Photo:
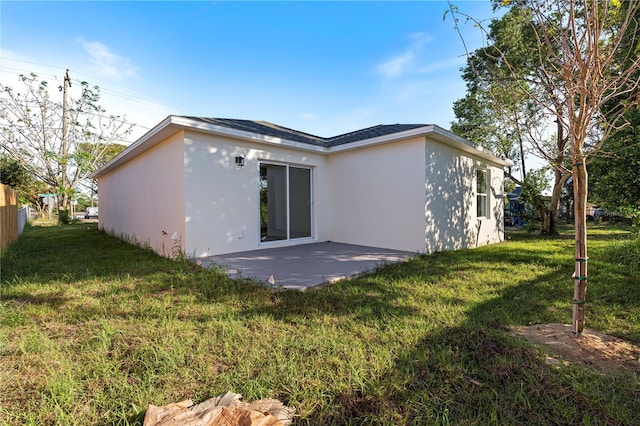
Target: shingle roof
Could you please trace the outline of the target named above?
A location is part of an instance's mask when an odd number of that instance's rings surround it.
[[[426,124],[393,124],[391,125],[378,125],[364,129],[348,133],[325,139],[326,146],[330,147],[358,141],[365,140],[387,135],[401,132],[427,126]]]
[[[242,120],[236,119],[214,118],[183,116],[185,118],[232,129],[265,135],[318,146],[331,147],[401,132],[427,126],[426,124],[403,124],[379,125],[356,131],[332,137],[325,138],[284,127],[265,121]]]
[[[171,115],[141,137],[108,163],[90,176],[97,178],[114,169],[159,143],[175,133],[176,129],[198,128],[197,122],[205,124],[201,130],[230,135],[234,134],[224,129],[239,132],[247,132],[248,134],[235,133],[239,138],[266,142],[281,143],[285,146],[293,146],[292,142],[309,145],[306,147],[296,146],[301,149],[307,149],[328,154],[346,149],[351,149],[413,137],[430,135],[432,139],[501,165],[513,165],[511,161],[501,159],[468,141],[450,132],[435,125],[417,124],[401,124],[379,125],[360,130],[331,137],[321,137],[263,121],[182,116]],[[270,141],[263,136],[281,139],[279,141]],[[218,126],[225,129],[212,128],[207,126]]]

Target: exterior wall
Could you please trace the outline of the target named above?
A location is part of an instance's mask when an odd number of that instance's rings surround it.
[[[188,130],[185,134],[184,157],[186,215],[184,219],[186,234],[186,253],[190,256],[199,257],[309,242],[326,241],[328,237],[327,208],[328,202],[326,157],[323,155],[274,146],[267,146]],[[265,243],[260,243],[260,232],[259,165],[261,161],[312,167],[313,200],[312,213],[312,237]],[[236,167],[235,156],[244,156],[246,166]]]
[[[331,241],[417,252],[430,252],[470,247],[503,241],[502,169],[442,143],[422,137],[325,155],[291,148],[249,142],[188,130],[179,132],[135,158],[99,178],[100,202],[100,227],[110,232],[149,246],[161,254],[171,256],[176,243],[171,237],[177,235],[178,248],[192,258],[279,246],[324,241]],[[260,204],[259,187],[261,162],[307,167],[312,169],[312,237],[260,243]],[[486,170],[492,188],[487,193],[489,212],[485,218],[476,218],[476,172],[478,168]],[[245,164],[242,168],[235,165],[235,156],[244,156]]]
[[[184,250],[184,199],[183,132],[180,132],[109,173],[98,178],[100,202],[99,226],[109,232],[151,247],[160,254],[171,256],[176,244]],[[174,233],[180,238],[176,241],[171,239]]]
[[[330,233],[329,237],[331,241],[418,252],[424,252],[424,180],[424,137],[415,139],[331,154],[329,158],[329,191],[331,196],[329,213]]]
[[[502,199],[496,196],[502,193],[503,172],[501,168],[490,165],[441,143],[428,139],[425,145],[425,202],[424,206],[425,226],[425,247],[427,253],[444,250],[452,250],[475,247],[490,242],[500,242],[503,238],[502,211]],[[476,172],[478,168],[486,170],[493,189],[488,191],[489,215],[485,218],[477,218],[476,181]]]
[[[491,189],[488,192],[488,213],[486,218],[478,219],[477,230],[475,241],[475,246],[479,246],[504,241],[504,205],[503,192],[504,170],[500,167],[496,167],[486,163],[476,163],[477,167],[481,167],[487,171]],[[475,182],[471,189],[476,189]],[[475,205],[473,211],[476,212]]]
[[[425,152],[425,175],[424,186],[425,202],[423,206],[423,212],[425,219],[424,237],[425,241],[425,249],[427,253],[444,250],[453,250],[467,247],[473,235],[471,214],[475,215],[474,198],[475,194],[472,187],[474,175],[474,165],[472,160],[451,147],[428,139],[424,146]]]

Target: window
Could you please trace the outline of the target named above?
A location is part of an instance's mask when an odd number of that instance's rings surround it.
[[[488,211],[487,205],[488,201],[487,192],[487,186],[488,182],[487,177],[487,170],[477,170],[476,175],[476,185],[477,207],[477,218],[488,217],[487,213]]]

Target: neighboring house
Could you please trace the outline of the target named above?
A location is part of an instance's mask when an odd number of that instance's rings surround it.
[[[517,185],[513,191],[506,194],[508,203],[505,203],[505,226],[522,226],[526,224],[524,220],[526,213],[526,206],[519,200],[523,189],[521,185]]]
[[[319,137],[260,121],[169,116],[92,176],[98,179],[100,200],[99,226],[109,232],[149,246],[165,256],[177,248],[193,258],[279,246],[329,241],[423,253],[470,247],[502,241],[503,237],[503,167],[512,164],[435,125],[411,124],[381,125],[330,138]]]

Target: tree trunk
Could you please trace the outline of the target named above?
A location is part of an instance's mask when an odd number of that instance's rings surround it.
[[[580,153],[574,154],[573,177],[574,206],[575,226],[575,258],[574,285],[574,291],[572,327],[575,334],[580,334],[584,331],[587,282],[587,244],[586,221],[586,207],[588,184],[588,176],[584,157]]]
[[[63,223],[68,223],[70,219],[69,214],[69,210],[70,202],[69,198],[64,190],[58,194],[58,214],[59,220]]]
[[[543,234],[547,234],[549,229],[550,214],[549,207],[540,194],[537,194],[533,203],[532,201],[533,208],[540,223],[540,232]]]
[[[541,233],[544,234],[549,234],[550,224],[552,213],[548,208],[546,203],[544,203],[541,211],[542,215]]]
[[[550,205],[550,213],[548,235],[560,235],[557,229],[558,215],[558,211],[562,192],[562,188],[563,188],[570,175],[564,174],[558,170],[554,169],[555,178],[554,183]]]
[[[556,152],[555,164],[553,168],[554,172],[554,184],[552,192],[552,196],[550,205],[551,215],[550,220],[549,235],[559,235],[557,228],[558,210],[562,189],[570,174],[564,174],[560,169],[565,161],[565,149],[567,142],[567,140],[564,135],[564,131],[562,115],[562,108],[557,108],[558,113],[555,121],[557,125]]]

